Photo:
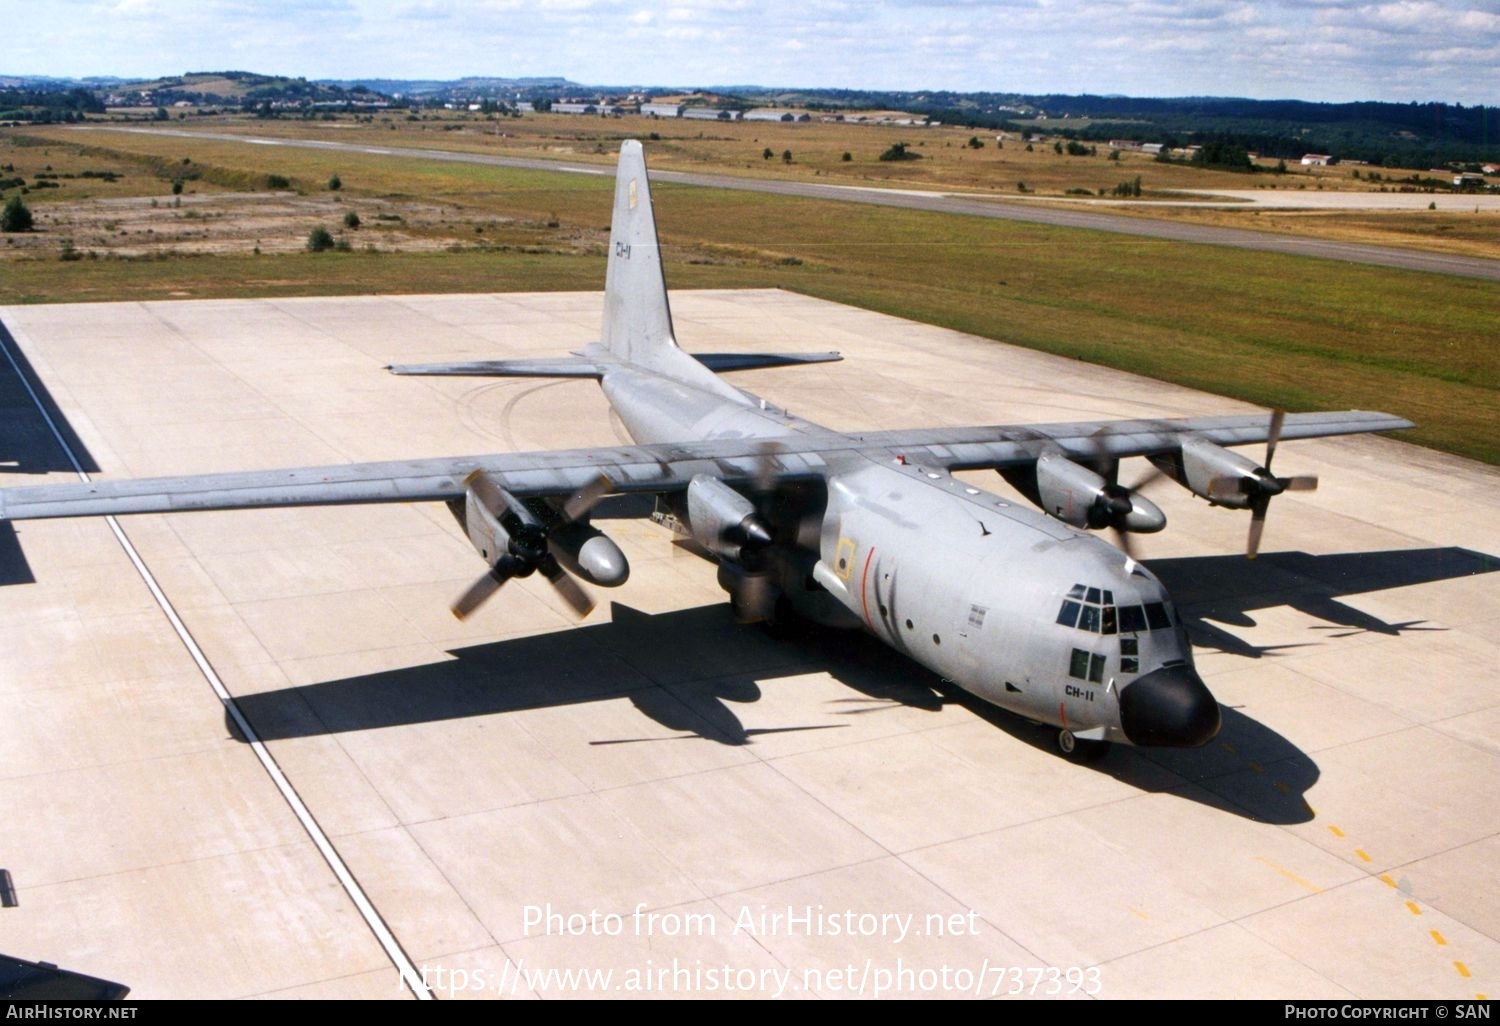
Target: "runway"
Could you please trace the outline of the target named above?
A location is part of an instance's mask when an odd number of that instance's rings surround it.
[[[1284,443],[1277,471],[1321,475],[1322,488],[1274,503],[1259,561],[1242,560],[1245,516],[1211,508],[1165,481],[1150,490],[1171,524],[1138,544],[1190,620],[1200,671],[1224,707],[1224,733],[1193,753],[1119,749],[1092,766],[1058,757],[1050,733],[982,708],[868,638],[838,634],[779,641],[732,622],[710,566],[678,553],[632,503],[606,502],[596,522],[626,550],[633,576],[579,624],[543,583],[518,581],[465,624],[446,610],[482,566],[440,504],[126,517],[118,522],[145,575],[104,520],[0,524],[0,695],[5,698],[0,795],[9,813],[0,852],[18,900],[0,911],[0,952],[127,983],[136,997],[355,997],[765,996],[1388,997],[1471,999],[1500,989],[1500,908],[1491,868],[1500,852],[1500,472],[1383,437]],[[597,337],[601,295],[556,293],[0,307],[1,338],[36,397],[0,359],[0,484],[63,482],[76,472],[116,477],[612,444],[620,437],[594,384],[391,377],[385,363],[557,355]],[[841,349],[844,363],[736,374],[733,381],[809,419],[840,429],[1249,412],[1231,400],[815,299],[770,290],[673,293],[676,330],[686,349]]]
[[[1338,241],[1120,215],[1101,211],[1049,206],[992,196],[787,181],[652,169],[652,181],[922,210],[1042,224],[1199,244],[1225,246],[1496,281],[1500,281],[1500,260],[1427,252],[1405,248]],[[265,146],[280,146],[589,175],[609,175],[608,167],[577,166],[553,160],[510,157],[444,149],[383,146],[327,140],[292,139],[179,129],[101,126],[76,126],[73,131],[118,131],[186,138],[200,138]],[[1328,201],[1313,201],[1315,206],[1325,206]]]

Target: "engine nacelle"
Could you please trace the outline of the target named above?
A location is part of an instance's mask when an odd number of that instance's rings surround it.
[[[686,497],[688,527],[694,540],[705,549],[723,558],[740,561],[747,550],[769,545],[772,539],[767,527],[760,519],[751,501],[711,475],[701,474],[694,477],[687,488]]]
[[[1241,509],[1250,507],[1252,497],[1258,492],[1253,488],[1242,488],[1240,482],[1247,480],[1258,482],[1268,477],[1267,472],[1250,459],[1201,438],[1190,437],[1183,440],[1179,454],[1151,458],[1154,464],[1193,493],[1218,505]]]
[[[1072,461],[1062,454],[1054,452],[1041,455],[1035,463],[1036,502],[1045,512],[1075,527],[1095,529],[1110,527],[1137,533],[1153,533],[1165,527],[1166,519],[1161,510],[1148,500],[1117,485],[1111,485],[1099,474]]]
[[[547,532],[539,520],[518,498],[492,482],[488,482],[492,493],[487,500],[480,481],[468,483],[463,500],[450,503],[450,509],[459,516],[471,543],[490,566],[499,566],[503,561],[510,576],[528,576],[547,552]]]
[[[604,587],[616,587],[625,583],[629,575],[629,564],[618,545],[596,528],[586,522],[576,521],[557,528],[550,537],[549,544],[552,553],[564,567],[587,582]]]

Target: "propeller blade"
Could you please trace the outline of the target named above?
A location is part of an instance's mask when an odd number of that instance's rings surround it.
[[[473,583],[450,607],[453,614],[459,621],[464,621],[481,605],[496,593],[509,578],[509,575],[502,575],[497,569],[492,568]]]
[[[595,606],[594,601],[577,581],[573,579],[550,553],[537,568],[581,620],[586,617]]]
[[[767,441],[758,446],[754,487],[757,493],[762,494],[771,492],[776,484],[777,469],[776,458],[782,447],[774,441]]]
[[[747,573],[744,578],[737,596],[736,611],[739,622],[752,623],[769,620],[774,609],[775,598],[770,575],[766,573]]]
[[[1141,491],[1158,480],[1166,476],[1164,472],[1153,464],[1148,464],[1150,469],[1139,479],[1129,486],[1129,491],[1133,493]]]
[[[1263,495],[1253,500],[1251,509],[1252,513],[1247,542],[1247,558],[1252,559],[1256,558],[1264,529],[1265,521],[1269,505],[1269,496]]]
[[[1313,491],[1317,489],[1319,481],[1317,475],[1305,475],[1277,479],[1286,491]]]
[[[1277,447],[1284,423],[1285,412],[1282,408],[1272,409],[1268,433],[1266,455],[1264,466],[1268,473]]]
[[[562,509],[562,514],[565,521],[570,523],[585,515],[606,495],[613,490],[613,484],[607,476],[601,474],[567,500]]]

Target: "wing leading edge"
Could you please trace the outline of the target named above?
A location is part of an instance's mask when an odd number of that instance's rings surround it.
[[[703,472],[733,485],[751,482],[764,473],[765,439],[743,438],[696,442],[472,456],[0,489],[0,519],[11,520],[146,513],[445,500],[463,495],[465,478],[478,469],[496,477],[517,497],[567,496],[604,474],[617,493],[678,491]],[[779,437],[774,443],[777,474],[785,477],[824,476],[835,454],[862,455],[877,459],[901,458],[951,470],[994,469],[1028,463],[1054,445],[1079,458],[1143,456],[1170,452],[1195,435],[1225,446],[1265,441],[1268,429],[1263,415],[1229,417],[1066,423],[1017,426],[953,427],[847,434],[828,432]],[[1354,411],[1287,415],[1282,438],[1308,438],[1409,428],[1411,422],[1385,414]]]

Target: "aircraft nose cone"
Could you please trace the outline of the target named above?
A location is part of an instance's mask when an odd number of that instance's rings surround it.
[[[1218,703],[1194,670],[1185,665],[1160,668],[1140,677],[1123,688],[1120,693],[1121,725],[1130,742],[1139,745],[1182,747],[1198,747],[1213,738],[1220,728],[1221,720]]]

